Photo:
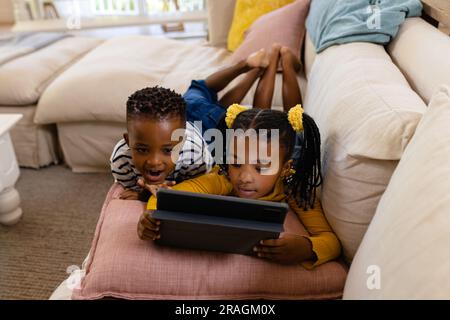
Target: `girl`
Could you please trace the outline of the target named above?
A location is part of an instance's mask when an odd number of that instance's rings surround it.
[[[227,109],[225,121],[230,129],[254,129],[259,137],[262,128],[270,133],[270,129],[279,129],[279,151],[276,159],[268,152],[268,157],[279,164],[275,171],[267,174],[266,169],[273,164],[259,157],[254,162],[250,161],[252,147],[247,139],[243,151],[236,148],[227,149],[228,157],[244,159],[238,163],[226,164],[216,168],[210,173],[175,185],[173,189],[193,192],[235,196],[270,201],[287,201],[311,236],[305,237],[294,234],[284,234],[281,238],[261,241],[254,249],[258,257],[272,260],[280,263],[293,264],[302,263],[306,268],[311,268],[338,257],[340,253],[340,243],[325,219],[320,203],[316,200],[316,188],[321,184],[320,151],[320,137],[318,129],[312,118],[305,114],[299,105],[290,109],[288,113],[267,109],[254,108],[250,109],[235,104]],[[152,210],[156,209],[156,196],[151,196],[146,211],[142,214],[138,226],[138,234],[141,239],[154,240],[159,238],[159,221],[151,217]],[[296,132],[304,135],[298,160],[295,165],[292,159],[296,138]],[[262,148],[260,140],[256,149]],[[266,150],[271,150],[269,145]]]

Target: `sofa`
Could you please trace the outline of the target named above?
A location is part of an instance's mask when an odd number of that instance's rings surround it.
[[[25,54],[16,54],[15,58],[0,63],[0,113],[18,113],[24,116],[11,131],[11,135],[19,165],[23,167],[38,168],[61,162],[56,129],[56,124],[39,124],[35,122],[35,117],[38,101],[48,85],[84,55],[103,41],[99,39],[75,36],[77,37],[65,37],[37,50],[33,50],[29,47],[19,47]],[[5,52],[4,47],[1,52]]]
[[[450,84],[449,38],[420,18],[411,18],[404,23],[395,39],[386,47],[368,43],[354,43],[332,47],[317,55],[307,34],[303,46],[304,73],[299,74],[305,110],[316,119],[322,134],[324,184],[321,191],[321,198],[326,216],[342,243],[344,258],[350,270],[343,298],[412,297],[446,297],[446,286],[442,285],[439,291],[425,285],[435,283],[433,275],[446,270],[444,264],[436,271],[426,264],[432,259],[440,260],[439,246],[445,243],[446,219],[435,213],[449,211],[448,199],[440,192],[445,189],[446,165],[445,132],[445,103],[448,91],[440,86]],[[232,20],[235,1],[208,1],[210,32],[209,45],[202,46],[148,37],[123,37],[102,42],[96,39],[76,37],[65,39],[36,52],[17,59],[0,67],[0,112],[5,113],[23,113],[23,121],[11,132],[19,163],[23,166],[36,168],[58,162],[58,148],[62,149],[66,163],[76,172],[107,170],[110,150],[124,130],[124,103],[130,92],[147,85],[161,84],[183,93],[192,78],[201,78],[231,61],[232,55],[224,48]],[[410,252],[407,240],[418,244],[425,237],[429,246],[416,246],[420,251]],[[280,78],[277,84],[273,106],[281,107]],[[414,157],[416,153],[433,154],[428,158]],[[243,102],[250,104],[253,88]],[[423,178],[416,181],[407,177],[419,174]],[[412,210],[424,204],[428,204],[419,212]],[[410,233],[423,234],[422,238],[411,237]],[[413,279],[408,286],[398,284]],[[374,280],[372,287],[363,280]],[[407,219],[412,212],[417,220]],[[426,164],[432,165],[432,169],[424,170]],[[413,291],[414,285],[424,289]],[[383,270],[389,275],[387,283]]]

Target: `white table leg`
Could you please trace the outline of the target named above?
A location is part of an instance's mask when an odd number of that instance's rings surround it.
[[[13,187],[9,187],[0,192],[0,223],[6,225],[12,225],[17,223],[20,219],[23,213],[20,207],[20,197],[18,191]]]

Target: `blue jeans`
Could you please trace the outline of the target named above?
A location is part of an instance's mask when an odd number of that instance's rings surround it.
[[[193,80],[189,88],[183,96],[187,104],[186,111],[186,120],[191,122],[198,121],[202,121],[202,134],[207,130],[212,128],[224,130],[224,120],[226,112],[226,108],[219,103],[216,92],[208,88],[204,80]]]

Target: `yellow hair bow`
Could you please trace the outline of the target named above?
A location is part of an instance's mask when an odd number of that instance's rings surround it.
[[[227,108],[227,110],[225,120],[226,124],[228,128],[231,128],[237,116],[242,112],[248,110],[248,108],[240,105],[238,104],[233,104]]]
[[[288,113],[288,120],[290,123],[295,132],[299,132],[303,131],[303,113],[304,111],[300,104],[299,104],[289,110]]]

